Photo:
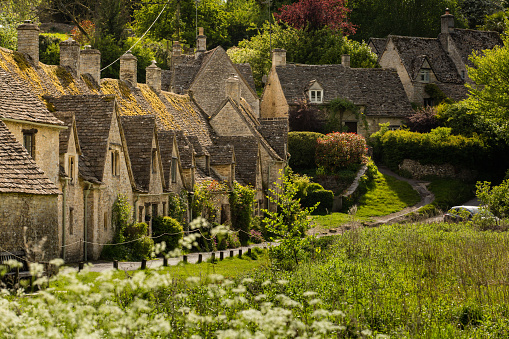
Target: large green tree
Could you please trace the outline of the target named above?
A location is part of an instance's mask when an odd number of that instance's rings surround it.
[[[16,27],[25,20],[34,20],[37,16],[37,7],[41,0],[0,0],[0,46],[11,49],[16,49],[17,43],[17,36]]]

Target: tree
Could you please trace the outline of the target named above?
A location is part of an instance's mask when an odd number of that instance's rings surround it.
[[[506,25],[508,18],[509,20],[507,11],[500,11],[493,14],[486,16],[485,21],[484,19],[484,24],[480,27],[482,30],[495,31],[501,34],[506,30]]]
[[[424,107],[419,109],[413,114],[408,118],[407,125],[412,132],[427,133],[433,129],[439,127],[439,122],[437,118],[437,113],[435,108],[427,106],[429,107]]]
[[[487,50],[480,52],[475,52],[470,58],[475,67],[468,67],[469,76],[474,82],[474,84],[467,84],[469,91],[469,96],[466,102],[467,106],[473,113],[479,115],[487,123],[488,123],[499,138],[509,142],[509,39],[507,36],[503,38],[505,44],[501,46],[496,46],[491,50]]]
[[[291,108],[289,112],[289,126],[291,131],[303,131],[318,132],[322,132],[324,123],[320,120],[318,115],[319,111],[317,107],[311,105],[306,101],[302,101],[299,105]]]
[[[300,0],[299,2],[284,6],[280,9],[281,13],[273,15],[275,18],[284,22],[295,28],[315,31],[320,30],[326,27],[334,31],[340,31],[347,35],[355,33],[355,28],[349,21],[347,16],[350,11],[346,6],[346,0]]]
[[[469,27],[473,29],[477,28],[480,25],[484,24],[486,17],[491,15],[503,9],[503,0],[463,0],[460,5],[460,13],[463,15],[467,22]]]
[[[483,205],[486,205],[490,212],[491,212],[496,216],[502,218],[509,218],[509,179],[505,179],[500,185],[491,187],[491,182],[478,182],[476,186],[476,195]]]
[[[41,0],[0,0],[0,46],[14,50],[16,49],[17,43],[17,32],[16,30],[17,26],[25,20],[32,20],[36,18],[37,14],[37,7]]]

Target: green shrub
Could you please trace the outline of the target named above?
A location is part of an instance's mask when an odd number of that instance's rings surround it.
[[[183,190],[180,194],[170,194],[168,201],[168,215],[181,223],[185,222],[185,217],[187,210],[187,191]]]
[[[322,167],[327,172],[332,174],[353,164],[361,163],[367,152],[366,140],[362,136],[351,133],[343,133],[335,132],[322,137],[317,140],[316,155],[316,163],[318,167]]]
[[[143,223],[137,223],[129,225],[126,229],[124,233],[126,240],[128,241],[140,238],[144,236],[148,235],[148,226],[146,223],[142,222]]]
[[[312,214],[326,214],[331,213],[334,199],[334,195],[332,191],[323,189],[319,189],[308,192],[304,199],[301,200],[301,205],[304,207],[313,207],[316,203],[320,203],[313,212]]]
[[[315,154],[317,139],[323,136],[323,134],[314,132],[289,132],[288,135],[288,150],[291,155],[289,162],[290,167],[295,168],[310,169],[316,167],[315,162]]]
[[[244,243],[248,241],[253,215],[253,208],[254,204],[255,190],[249,186],[243,186],[235,182],[234,184],[234,188],[230,194],[229,199],[231,215],[231,224],[233,229],[240,230],[240,240]]]
[[[141,258],[149,259],[154,249],[154,243],[153,239],[145,235],[138,239],[138,241],[133,242],[132,248],[133,252],[132,253],[132,258],[135,259],[143,259]]]
[[[39,34],[39,46],[40,54],[39,58],[42,63],[49,65],[58,65],[60,62],[60,51],[59,46],[60,42],[67,39],[67,35],[63,34]]]
[[[152,224],[152,234],[155,239],[155,243],[160,243],[164,241],[166,244],[166,250],[171,251],[179,247],[179,240],[183,238],[183,227],[178,221],[173,218],[169,217],[159,217],[154,218]]]

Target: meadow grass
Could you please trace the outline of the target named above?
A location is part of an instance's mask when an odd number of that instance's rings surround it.
[[[318,216],[313,216],[313,222],[319,227],[327,229],[337,227],[344,224],[354,222],[371,222],[373,217],[382,216],[397,212],[407,207],[417,204],[420,200],[419,194],[407,182],[398,180],[393,177],[377,172],[373,182],[369,187],[365,195],[359,200],[357,210],[354,216],[347,213],[340,213],[336,212],[328,215]]]

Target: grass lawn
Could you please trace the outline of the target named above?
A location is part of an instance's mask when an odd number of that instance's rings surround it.
[[[355,221],[361,222],[366,221],[372,221],[372,217],[382,216],[397,212],[407,207],[417,204],[420,200],[419,194],[406,182],[398,180],[390,176],[384,175],[378,172],[371,187],[369,187],[367,193],[360,199],[355,217]],[[329,215],[319,216],[312,217],[316,225],[327,229],[337,227],[343,224],[354,221],[353,216],[346,213],[333,213]]]

